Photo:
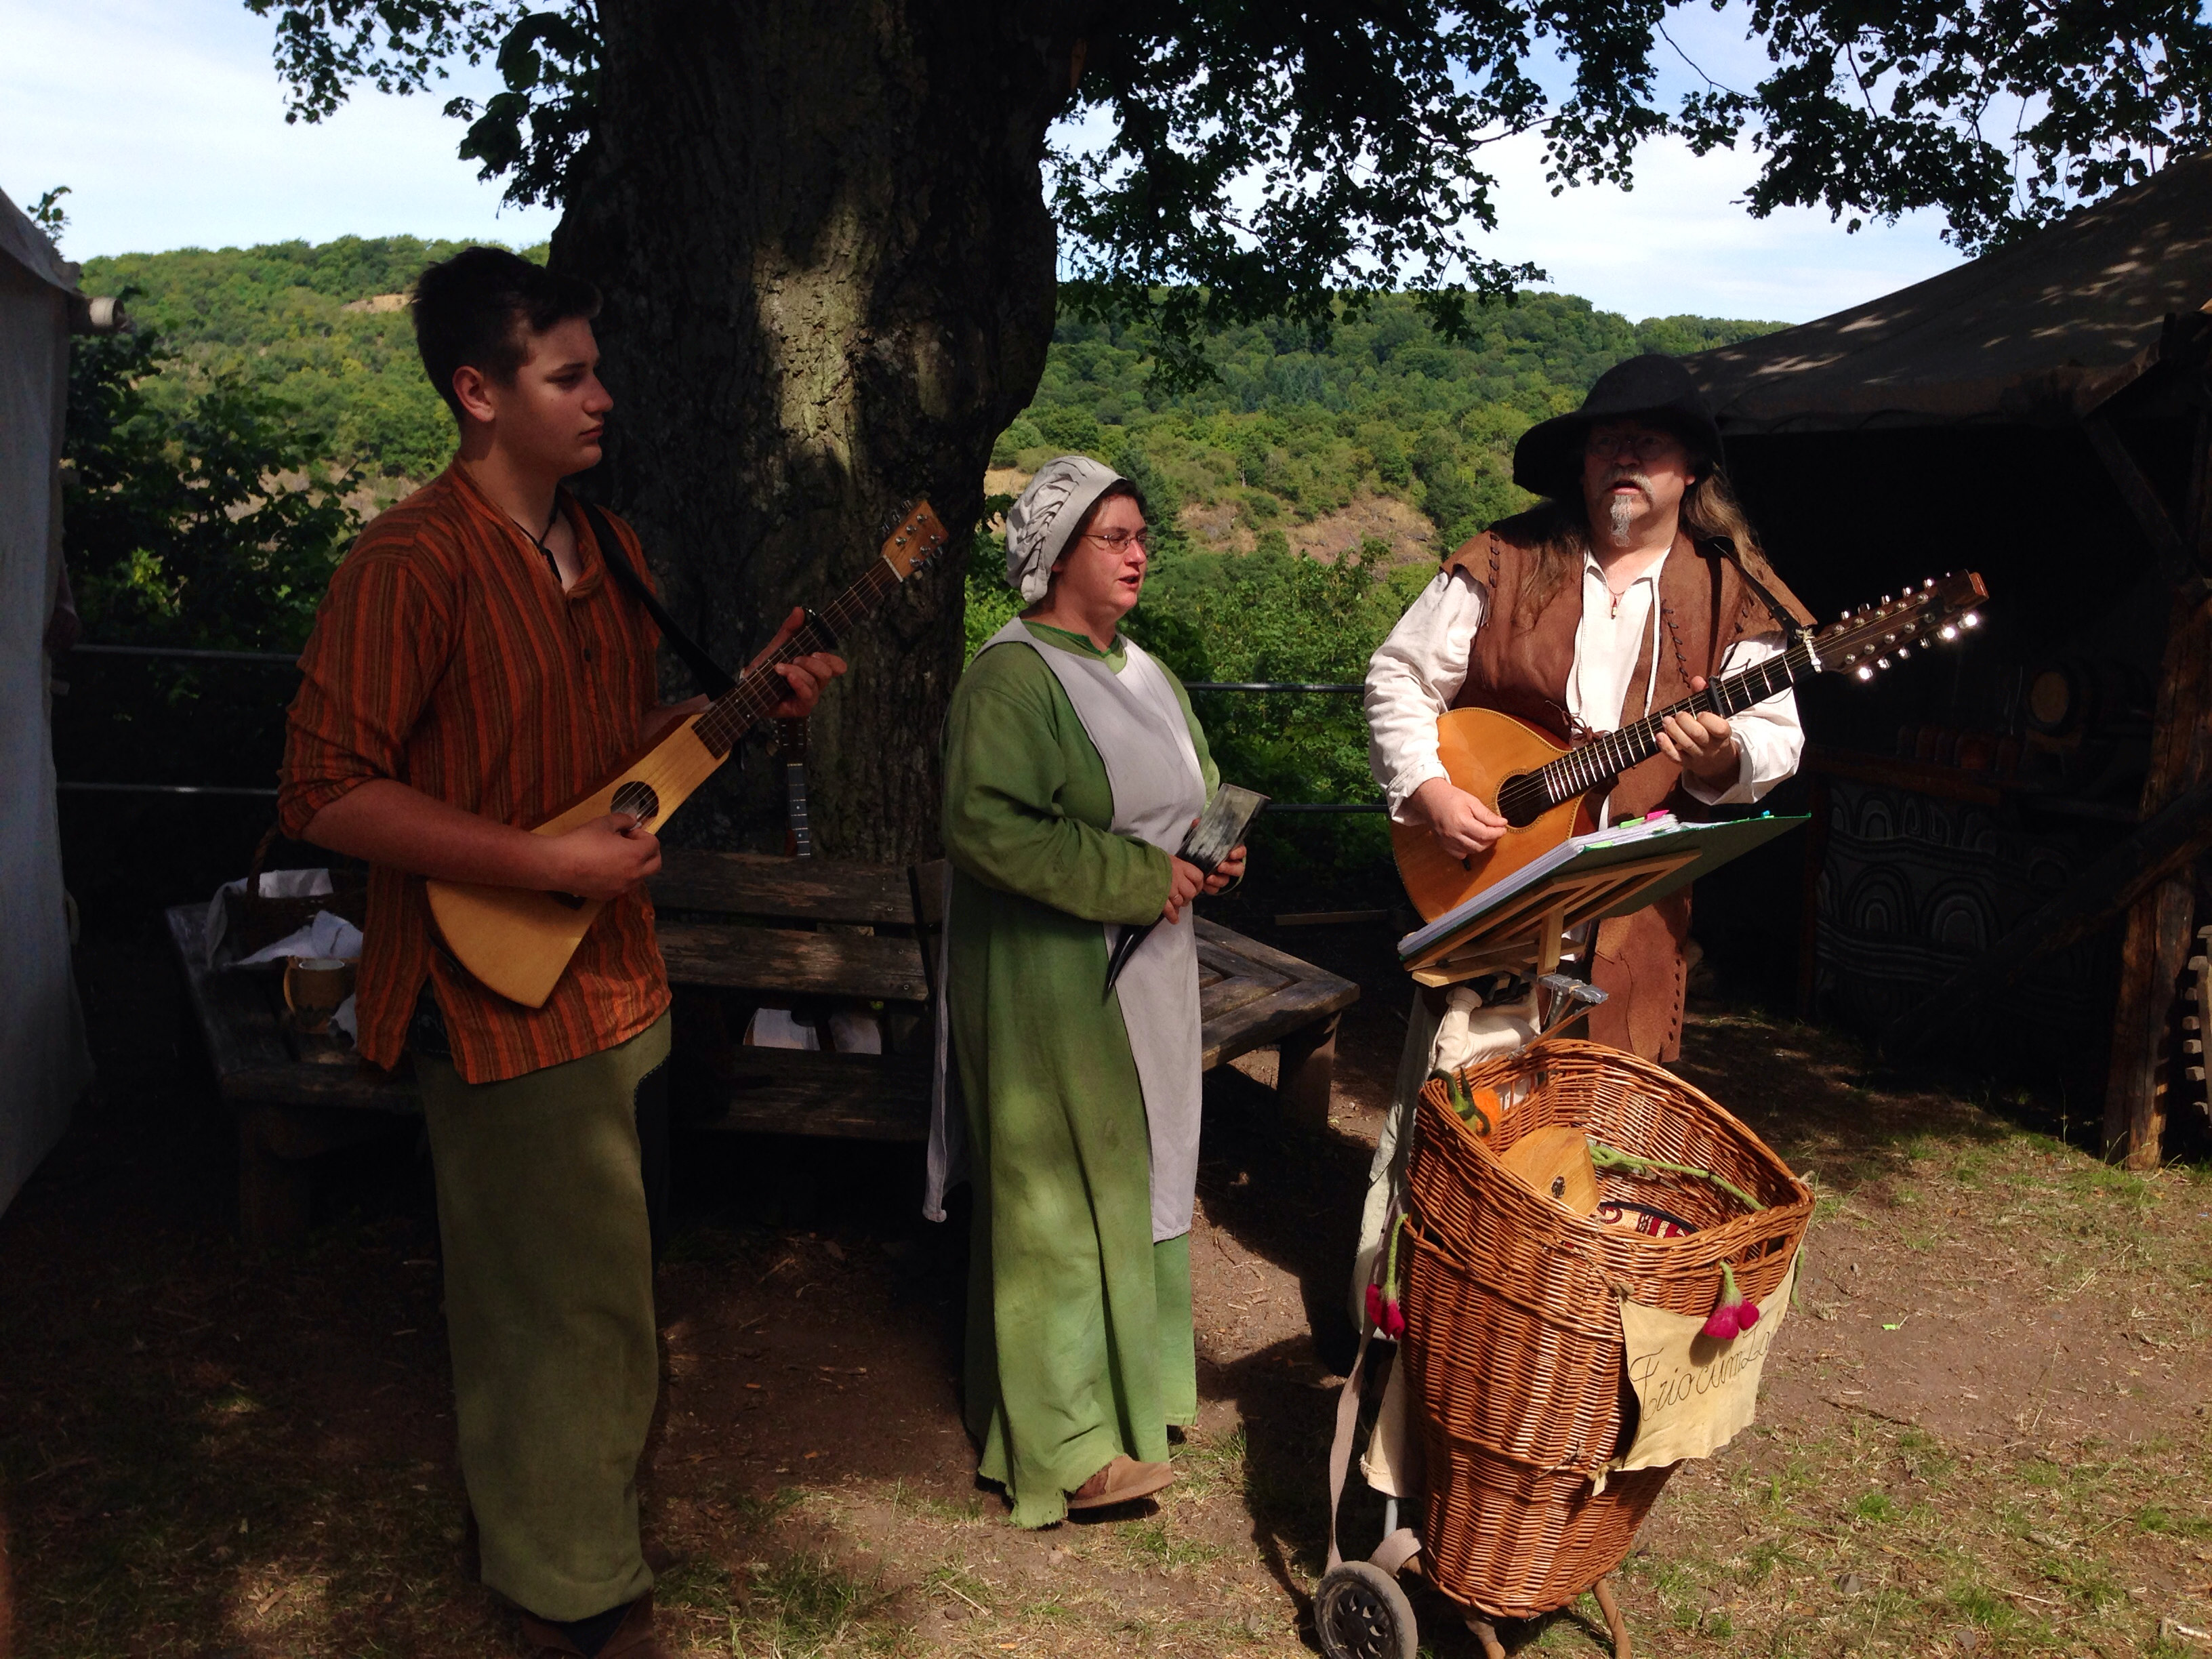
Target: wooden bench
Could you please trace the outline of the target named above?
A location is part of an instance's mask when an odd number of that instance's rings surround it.
[[[684,1129],[922,1141],[930,1108],[938,871],[672,848],[651,886],[659,914],[657,930],[677,1000],[678,1118]],[[202,937],[205,906],[182,906],[167,913],[191,1003],[222,1096],[238,1109],[242,1231],[254,1243],[276,1243],[304,1233],[310,1207],[307,1159],[376,1137],[420,1109],[409,1079],[363,1066],[343,1038],[301,1035],[286,1018],[273,971],[207,968]],[[1278,1091],[1287,1115],[1303,1128],[1325,1127],[1340,1013],[1359,996],[1357,985],[1201,918],[1198,922],[1205,1066],[1273,1046],[1279,1054]],[[753,1047],[740,1041],[752,1008],[797,1005],[802,1012],[879,1004],[885,1053],[878,1055]]]

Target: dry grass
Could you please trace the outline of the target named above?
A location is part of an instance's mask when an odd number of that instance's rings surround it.
[[[2212,1631],[2211,1182],[2188,1168],[2131,1176],[2018,1122],[2036,1106],[1879,1072],[1847,1041],[1740,1014],[1708,1014],[1684,1070],[1741,1112],[1822,1191],[1798,1305],[1778,1340],[1759,1426],[1716,1459],[1679,1473],[1621,1577],[1644,1655],[2212,1655]],[[1194,1249],[1205,1357],[1201,1424],[1176,1451],[1182,1479],[1150,1512],[1022,1534],[970,1480],[951,1395],[960,1273],[862,1207],[831,1236],[703,1216],[663,1270],[671,1380],[643,1486],[671,1650],[762,1659],[919,1655],[1294,1654],[1311,1648],[1306,1604],[1323,1559],[1322,1465],[1334,1391],[1304,1326],[1338,1294],[1341,1239],[1327,1231],[1365,1161],[1353,1139],[1301,1151],[1229,1080],[1211,1108],[1204,1249]],[[425,1215],[396,1153],[384,1206],[358,1203],[295,1257],[262,1259],[229,1242],[204,1192],[221,1189],[223,1150],[155,1065],[137,1095],[89,1121],[0,1227],[0,1476],[21,1659],[450,1659],[516,1651],[509,1620],[471,1580]],[[1525,1652],[1602,1653],[1588,1603],[1507,1634]],[[1475,1651],[1446,1602],[1415,1585],[1426,1652],[1448,1659]],[[1346,1538],[1371,1542],[1377,1506],[1348,1500]]]

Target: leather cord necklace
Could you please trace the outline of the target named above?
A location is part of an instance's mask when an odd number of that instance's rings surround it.
[[[645,609],[664,639],[692,671],[702,689],[718,700],[735,690],[736,680],[675,623],[629,563],[605,513],[589,501],[578,502],[590,525],[609,574],[614,582]],[[565,591],[556,557],[546,541],[561,513],[557,495],[544,534],[533,536],[521,522],[509,515],[509,522],[542,553],[556,580]]]
[[[559,503],[557,492],[544,532],[534,535],[518,520],[512,520],[544,556],[556,584],[565,590],[566,585],[562,580],[556,556],[549,546],[547,539],[559,516]]]

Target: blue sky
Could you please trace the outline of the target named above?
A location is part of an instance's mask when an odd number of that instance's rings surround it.
[[[500,208],[499,191],[453,155],[460,128],[439,112],[451,90],[483,91],[489,77],[464,71],[433,97],[391,98],[367,92],[322,126],[284,124],[281,88],[270,63],[270,26],[234,0],[0,0],[0,188],[24,206],[53,184],[72,186],[64,252],[79,259],[97,254],[398,232],[530,244],[550,234],[554,213]],[[1501,223],[1486,252],[1545,267],[1554,287],[1634,318],[1686,313],[1800,322],[1872,298],[1957,263],[1925,215],[1850,235],[1820,211],[1791,211],[1754,222],[1738,204],[1756,168],[1749,154],[1691,157],[1680,145],[1655,145],[1641,157],[1635,190],[1579,189],[1553,198],[1535,144],[1518,142],[1492,150]],[[1674,36],[1708,73],[1742,86],[1756,79],[1761,59],[1741,40],[1740,4],[1719,14],[1697,5],[1676,14]],[[1682,85],[1689,71],[1674,64],[1666,78]]]

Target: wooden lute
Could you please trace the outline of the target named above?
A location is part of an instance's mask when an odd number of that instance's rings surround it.
[[[1918,648],[1978,625],[1974,609],[1987,595],[1980,576],[1968,573],[1924,582],[1922,588],[1850,613],[1818,635],[1806,629],[1779,655],[1713,682],[1703,690],[1641,720],[1573,747],[1563,749],[1542,729],[1495,710],[1471,708],[1449,711],[1438,720],[1439,758],[1451,782],[1496,810],[1512,827],[1487,850],[1461,859],[1444,853],[1428,827],[1392,823],[1393,850],[1408,896],[1425,921],[1432,921],[1575,835],[1595,829],[1594,808],[1621,774],[1660,752],[1658,737],[1670,714],[1711,712],[1730,717],[1820,672],[1847,672],[1863,681]]]
[[[775,665],[830,648],[942,547],[947,534],[927,501],[905,512],[867,572],[710,708],[673,727],[578,799],[530,829],[538,835],[560,835],[616,811],[635,814],[641,827],[659,828],[720,767],[745,733],[784,699],[787,686]],[[426,884],[433,916],[448,949],[482,983],[505,998],[530,1007],[543,1007],[605,902],[522,889],[432,880]]]

